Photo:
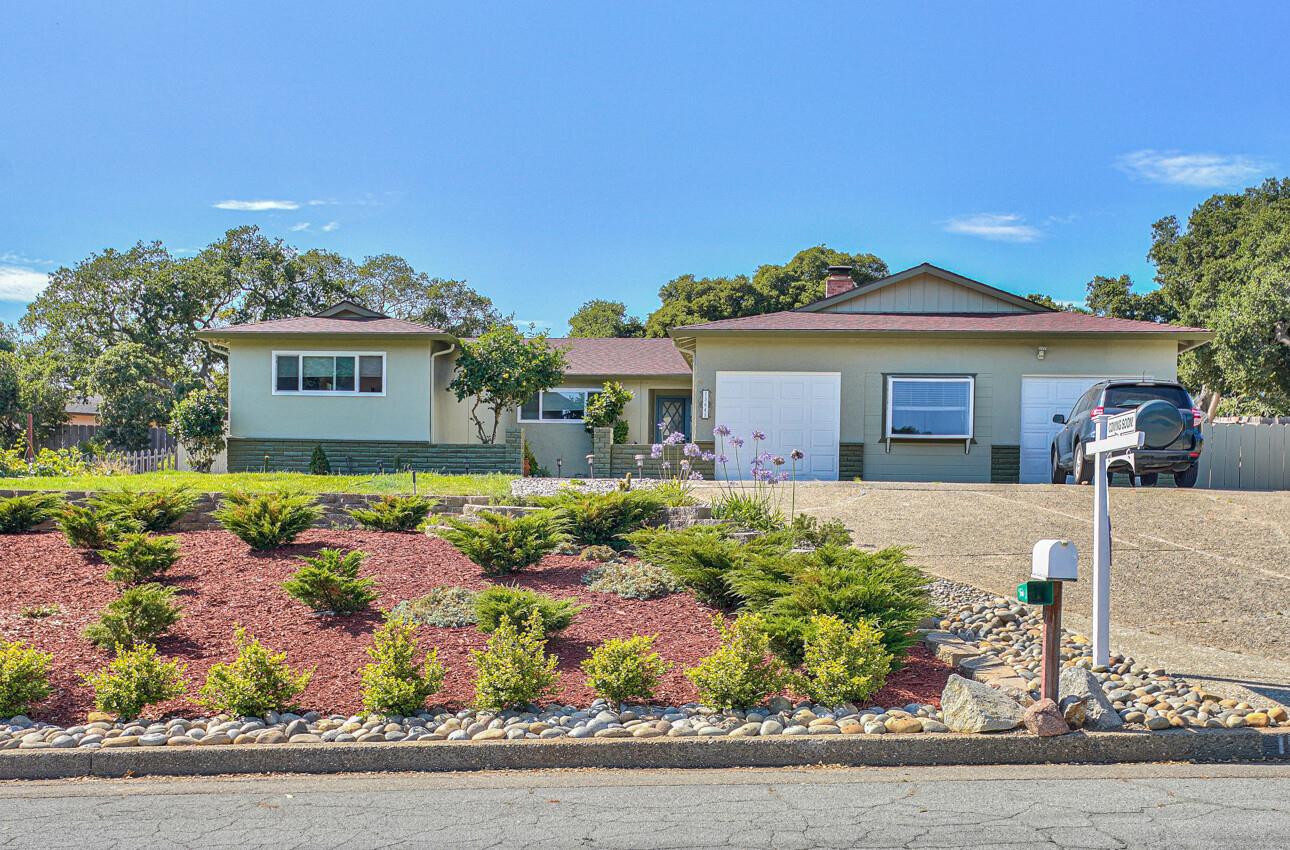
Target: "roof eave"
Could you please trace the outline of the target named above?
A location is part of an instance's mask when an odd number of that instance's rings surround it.
[[[673,328],[669,333],[677,341],[702,336],[725,336],[766,334],[792,336],[807,336],[821,334],[863,336],[873,335],[886,336],[917,336],[934,335],[940,337],[972,337],[987,338],[1000,336],[1015,337],[1044,337],[1051,336],[1101,338],[1170,338],[1195,341],[1191,349],[1213,339],[1213,332],[1206,330],[1178,329],[1154,331],[1150,330],[1108,330],[1096,331],[1078,330],[1072,331],[1056,329],[1042,330],[1021,329],[1017,330],[858,329],[850,328],[704,328],[700,326]],[[679,335],[675,331],[685,332]]]

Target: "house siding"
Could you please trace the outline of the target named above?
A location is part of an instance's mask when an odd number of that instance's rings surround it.
[[[849,313],[1014,313],[1028,312],[1024,307],[930,274],[922,274],[906,280],[891,284],[824,308],[824,312]]]
[[[521,438],[519,429],[510,429],[504,442],[491,445],[471,444],[429,444],[422,441],[348,440],[230,439],[228,443],[228,472],[273,471],[307,472],[315,446],[321,446],[327,456],[331,471],[338,474],[367,474],[407,467],[421,471],[458,474],[499,472],[518,475],[521,462]]]
[[[841,373],[841,443],[862,445],[862,475],[869,480],[948,481],[987,482],[999,474],[992,458],[994,445],[1016,447],[1020,442],[1020,399],[1022,376],[1052,375],[1145,374],[1159,379],[1176,380],[1176,341],[1168,339],[1063,338],[1059,337],[1009,338],[902,336],[864,337],[752,334],[733,336],[704,336],[696,339],[693,391],[697,399],[704,388],[711,392],[712,413],[708,421],[696,420],[696,431],[701,438],[721,421],[721,401],[716,392],[716,372],[724,370],[763,371],[835,371]],[[883,438],[885,410],[885,377],[890,374],[975,375],[976,382],[974,441],[892,441],[889,449]],[[1047,347],[1044,361],[1036,358],[1039,345]]]

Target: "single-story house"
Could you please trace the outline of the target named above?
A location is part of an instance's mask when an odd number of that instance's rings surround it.
[[[1058,311],[928,263],[856,287],[845,267],[831,268],[823,299],[800,309],[673,328],[669,339],[552,339],[569,354],[564,382],[507,414],[497,446],[480,446],[466,406],[447,389],[461,341],[444,332],[343,302],[315,316],[254,323],[207,331],[200,336],[228,353],[230,384],[229,470],[305,467],[314,445],[323,445],[336,469],[400,465],[445,469],[515,468],[521,432],[540,465],[554,473],[587,474],[587,455],[594,455],[597,475],[628,471],[658,438],[660,421],[706,444],[719,424],[745,436],[755,429],[766,433],[765,449],[776,454],[806,452],[798,474],[804,478],[941,481],[1046,481],[1053,413],[1065,413],[1090,384],[1108,377],[1176,379],[1178,354],[1211,339],[1208,330]],[[608,380],[619,381],[636,395],[627,410],[628,446],[596,445],[580,419],[586,397]]]

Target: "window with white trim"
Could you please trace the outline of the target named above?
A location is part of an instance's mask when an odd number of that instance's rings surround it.
[[[273,352],[273,394],[324,395],[385,395],[385,354],[381,352]]]
[[[555,389],[538,392],[520,407],[518,421],[531,423],[544,422],[560,422],[581,423],[584,419],[586,404],[589,398],[602,391],[598,389]]]
[[[886,439],[971,439],[973,435],[974,381],[973,377],[910,377],[888,376],[887,390]]]

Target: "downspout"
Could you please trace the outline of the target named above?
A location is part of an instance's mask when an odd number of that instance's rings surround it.
[[[430,428],[429,441],[432,445],[434,442],[433,436],[437,421],[435,414],[435,397],[437,389],[435,363],[435,359],[442,355],[451,353],[457,350],[457,343],[451,343],[446,349],[432,353],[430,375],[431,382],[430,405]]]

